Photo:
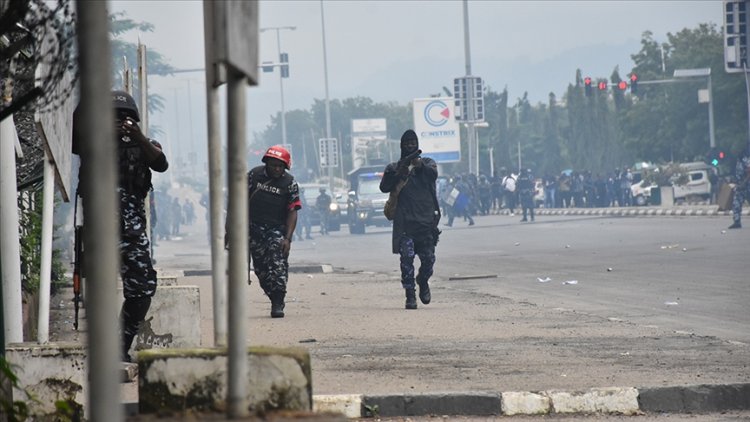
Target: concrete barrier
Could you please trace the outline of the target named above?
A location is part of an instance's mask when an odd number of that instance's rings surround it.
[[[200,303],[200,292],[198,286],[159,286],[152,300],[151,306],[147,315],[135,338],[130,353],[135,358],[135,352],[147,349],[160,348],[189,348],[201,346]],[[122,300],[122,292],[117,293]]]
[[[6,358],[17,377],[20,389],[14,389],[14,400],[25,402],[34,418],[44,419],[44,416],[57,415],[55,404],[62,401],[76,414],[82,417],[88,392],[88,385],[86,373],[87,353],[85,349],[81,344],[73,343],[52,343],[41,345],[34,343],[17,343],[6,346]]]
[[[193,411],[226,411],[227,361],[226,349],[153,349],[140,352],[138,357],[139,371],[139,413],[144,414],[168,411],[176,412]],[[248,349],[247,400],[251,411],[257,414],[275,410],[285,410],[308,411],[312,409],[312,387],[310,357],[306,350],[299,348],[278,348],[252,347]]]

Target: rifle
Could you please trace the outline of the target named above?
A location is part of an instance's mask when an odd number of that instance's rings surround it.
[[[73,298],[75,314],[74,323],[74,328],[77,332],[79,326],[78,322],[79,312],[79,305],[81,301],[81,286],[83,253],[83,225],[78,225],[78,200],[80,197],[77,191],[76,194],[74,209],[74,257],[73,280],[74,300]]]

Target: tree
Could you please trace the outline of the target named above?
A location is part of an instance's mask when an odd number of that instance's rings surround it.
[[[653,40],[650,31],[643,34],[641,51],[632,56],[636,66],[634,70],[642,80],[656,80],[668,78],[677,69],[710,68],[712,80],[715,136],[718,147],[736,152],[745,147],[747,140],[746,96],[736,94],[744,91],[744,83],[742,74],[727,74],[723,68],[723,35],[713,24],[701,24],[696,28],[682,30],[675,34],[667,33],[668,42],[659,45]],[[705,87],[705,80],[683,81],[677,83],[639,86],[639,99],[627,113],[627,119],[623,121],[624,143],[630,150],[636,152],[639,160],[659,162],[674,161],[690,161],[703,156],[709,147],[708,137],[709,129],[707,104],[700,104],[697,100],[697,90]]]
[[[152,32],[155,27],[149,22],[137,22],[128,18],[125,12],[116,12],[109,15],[110,23],[112,69],[112,80],[115,87],[123,87],[123,70],[126,64],[131,69],[137,64],[138,44],[124,41],[118,37],[131,31]],[[155,50],[147,49],[146,54],[149,75],[163,75],[172,74],[175,68],[168,64],[164,56]],[[164,98],[157,94],[150,94],[148,100],[149,111],[153,113],[164,109]],[[151,127],[150,132],[162,132],[157,127]],[[140,94],[134,86],[134,95],[137,99]]]

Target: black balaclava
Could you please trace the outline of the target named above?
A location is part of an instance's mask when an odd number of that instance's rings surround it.
[[[409,129],[403,133],[400,142],[401,154],[401,158],[405,157],[417,150],[419,147],[417,134],[413,130]],[[405,148],[405,143],[409,140],[416,140],[417,142],[415,149],[407,150]]]

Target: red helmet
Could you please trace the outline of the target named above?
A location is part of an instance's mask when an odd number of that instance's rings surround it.
[[[262,159],[262,162],[266,163],[268,158],[273,158],[282,161],[287,169],[291,169],[291,156],[288,150],[279,145],[275,145],[267,149]]]

